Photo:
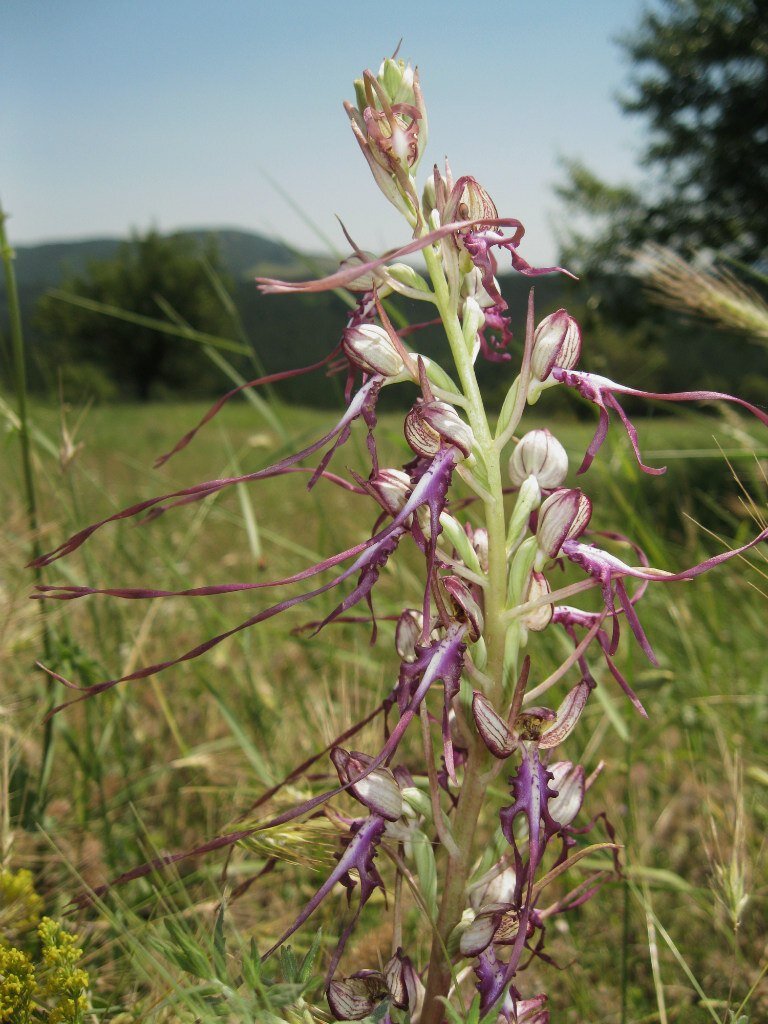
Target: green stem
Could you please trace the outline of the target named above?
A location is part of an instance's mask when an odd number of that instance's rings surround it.
[[[5,226],[7,216],[0,205],[0,257],[3,263],[6,289],[15,388],[19,421],[19,439],[21,451],[21,462],[27,521],[31,537],[30,546],[31,559],[35,561],[42,553],[39,535],[39,518],[31,446],[27,392],[25,351],[21,315],[14,266],[14,253],[8,241]],[[33,814],[39,820],[44,807],[45,780],[53,746],[53,723],[49,718],[44,726],[39,784],[34,803]],[[46,663],[51,664],[53,645],[46,618],[44,600],[39,602],[42,627],[42,645]],[[42,571],[35,567],[34,573],[35,583],[43,583]]]
[[[620,1024],[626,1024],[628,1017],[629,968],[630,964],[631,927],[630,914],[630,884],[626,875],[623,882],[622,921],[622,934],[620,952]],[[625,800],[627,805],[626,826],[626,856],[629,861],[633,829],[632,787],[631,782],[633,750],[631,740],[627,739],[625,746]]]
[[[15,387],[19,420],[19,438],[21,450],[23,479],[27,520],[31,534],[31,552],[33,558],[41,553],[38,532],[38,515],[35,484],[32,464],[27,395],[27,387],[24,344],[20,309],[14,267],[14,254],[8,242],[5,228],[6,214],[0,206],[0,253],[3,263],[6,288]],[[40,571],[36,570],[35,576],[39,579]]]
[[[482,460],[487,475],[488,495],[484,502],[489,549],[488,585],[485,592],[484,633],[488,650],[488,665],[485,672],[495,681],[496,694],[501,690],[505,629],[503,618],[506,603],[507,566],[506,561],[506,526],[499,454],[495,447],[470,353],[467,348],[457,312],[451,307],[448,284],[437,256],[428,247],[424,254],[435,292],[436,304],[444,326],[467,404],[467,414],[475,439],[474,453]]]
[[[431,949],[424,1008],[420,1024],[442,1024],[445,1014],[444,1007],[438,997],[445,997],[449,990],[452,978],[451,967],[445,952],[448,939],[461,917],[465,906],[467,885],[474,858],[474,841],[478,819],[483,805],[487,786],[484,779],[489,767],[490,756],[480,743],[471,750],[465,767],[462,786],[453,822],[453,832],[458,852],[456,856],[448,858],[440,907]]]
[[[500,698],[502,687],[506,625],[504,619],[507,580],[506,527],[499,452],[494,445],[473,363],[439,258],[427,247],[424,254],[434,289],[436,304],[444,326],[466,401],[466,411],[475,439],[474,454],[483,464],[488,486],[483,502],[488,540],[489,567],[487,585],[484,592],[484,634],[487,650],[486,674],[492,682],[491,700]],[[431,952],[422,1024],[439,1024],[444,1018],[444,1008],[439,998],[447,995],[451,980],[450,964],[446,961],[445,948],[449,937],[461,918],[466,904],[466,890],[475,854],[475,841],[478,819],[485,797],[490,756],[482,744],[476,743],[471,749],[464,770],[462,786],[453,822],[453,832],[457,848],[454,856],[447,856],[444,884]]]

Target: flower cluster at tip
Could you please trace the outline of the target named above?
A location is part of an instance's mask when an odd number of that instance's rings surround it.
[[[721,399],[738,403],[768,425],[764,411],[718,392],[646,393],[579,370],[582,342],[580,325],[562,308],[535,323],[532,294],[516,373],[510,372],[508,396],[492,431],[473,370],[479,356],[505,365],[512,362],[510,316],[496,276],[502,254],[516,271],[530,277],[561,268],[533,268],[518,251],[525,229],[515,218],[500,217],[491,197],[475,179],[435,167],[420,190],[415,177],[426,145],[427,117],[417,71],[393,58],[355,83],[356,105],[346,104],[354,136],[382,193],[408,220],[412,240],[379,258],[356,247],[333,275],[309,282],[258,281],[264,293],[313,292],[344,287],[357,296],[337,345],[320,364],[248,382],[247,387],[322,368],[346,374],[346,408],[335,425],[317,441],[261,470],[201,483],[142,501],[80,531],[35,563],[40,567],[74,551],[106,524],[141,515],[148,520],[241,484],[306,471],[309,485],[336,486],[373,505],[370,532],[347,548],[289,576],[267,582],[218,583],[177,592],[153,588],[42,586],[37,595],[64,601],[98,593],[126,599],[190,597],[299,585],[298,593],[263,607],[239,624],[159,663],[85,687],[50,673],[79,692],[69,704],[197,658],[233,635],[337,588],[341,596],[314,632],[338,620],[374,624],[373,590],[402,543],[413,545],[424,558],[422,586],[396,618],[397,680],[381,702],[387,726],[378,752],[349,751],[339,742],[329,752],[340,783],[276,817],[211,841],[195,852],[212,850],[321,807],[343,832],[336,868],[265,957],[303,925],[338,882],[358,895],[328,966],[327,1003],[337,1020],[360,1020],[376,1011],[383,1021],[441,1024],[446,1000],[462,1005],[474,985],[480,1013],[494,1020],[547,1024],[546,995],[525,993],[521,976],[532,959],[543,959],[547,921],[590,900],[611,874],[599,869],[548,900],[546,888],[584,854],[579,838],[593,826],[575,824],[595,774],[552,753],[573,733],[602,674],[592,655],[643,715],[646,710],[614,662],[622,619],[649,658],[655,658],[636,609],[650,581],[689,579],[766,539],[766,530],[746,545],[674,574],[651,568],[642,550],[622,534],[589,532],[593,504],[584,492],[566,484],[570,464],[563,446],[548,429],[517,430],[526,409],[553,387],[570,387],[598,407],[600,421],[578,472],[587,470],[605,439],[611,409],[623,423],[643,471],[664,472],[642,463],[636,430],[619,404],[617,394],[681,401]],[[385,886],[382,851],[395,863],[395,872],[421,885],[420,904],[436,933],[429,964],[415,964],[396,939],[389,959],[342,975],[337,971],[350,934],[369,898]],[[381,466],[376,441],[376,405],[383,387],[408,387],[415,396],[402,426],[411,455],[402,466]],[[467,786],[483,792],[500,770],[508,773],[509,801],[492,809],[498,829],[481,853],[474,846],[480,807],[468,812]],[[358,420],[365,426],[370,465],[367,475],[339,475],[328,468]],[[547,629],[563,630],[573,648],[554,674],[535,681],[536,635]],[[450,372],[409,344],[414,331],[437,318],[445,328],[454,363]],[[395,331],[383,303],[397,294],[429,306],[424,323]],[[410,768],[396,762],[405,733],[422,731],[424,762]],[[601,594],[600,611],[586,611],[563,602],[590,587]],[[165,457],[180,451],[241,387],[226,394]],[[444,889],[428,881],[435,850],[444,852]],[[551,708],[537,702],[572,671],[575,676]],[[357,803],[357,817],[330,810],[327,801],[343,795]],[[578,583],[558,587],[557,576],[566,561],[582,573]],[[472,497],[451,505],[451,489],[459,475]],[[426,275],[401,261],[422,251]],[[604,820],[607,841],[599,847],[616,851],[610,824]],[[607,548],[629,551],[627,563]],[[348,616],[360,604],[370,613]]]

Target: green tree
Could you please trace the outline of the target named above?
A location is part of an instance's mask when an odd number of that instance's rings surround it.
[[[35,323],[50,339],[58,364],[74,374],[87,391],[101,376],[114,384],[121,394],[144,401],[156,394],[171,390],[200,395],[218,387],[218,375],[197,344],[64,301],[58,293],[45,296],[40,302]],[[225,311],[211,284],[210,270],[226,281],[226,275],[217,249],[212,242],[203,246],[191,235],[163,236],[153,230],[122,245],[114,259],[92,262],[85,274],[72,276],[62,284],[60,292],[142,316],[161,319],[180,317],[187,325],[209,334],[226,336],[231,330]]]
[[[768,23],[765,0],[663,0],[660,6],[645,12],[635,32],[619,42],[635,67],[630,94],[620,101],[623,111],[648,118],[650,133],[643,160],[649,179],[638,189],[608,185],[580,161],[567,162],[567,181],[557,189],[574,226],[563,240],[563,258],[582,269],[615,269],[622,261],[621,247],[633,247],[648,239],[682,248],[713,249],[749,262],[764,256],[768,242]]]

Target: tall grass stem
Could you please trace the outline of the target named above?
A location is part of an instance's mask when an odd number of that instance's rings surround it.
[[[7,215],[0,204],[0,257],[3,263],[7,299],[14,382],[19,422],[18,428],[26,517],[30,535],[30,560],[38,559],[42,552],[39,536],[39,520],[37,494],[31,446],[24,337],[14,264],[15,255],[8,241],[6,226]],[[44,728],[38,784],[32,808],[33,815],[39,820],[45,805],[45,781],[50,773],[49,768],[53,753],[54,733],[52,720],[47,719]],[[45,601],[39,602],[44,657],[47,664],[52,664],[53,644],[46,616]],[[50,682],[49,689],[48,711],[55,705],[54,691],[55,683]],[[39,584],[43,581],[42,570],[37,567],[34,571],[35,582]]]

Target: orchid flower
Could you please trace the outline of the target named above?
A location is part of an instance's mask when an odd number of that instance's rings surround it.
[[[560,549],[563,555],[586,572],[600,584],[604,604],[610,614],[615,615],[617,599],[638,642],[652,663],[658,663],[623,582],[624,578],[629,577],[645,581],[661,581],[670,582],[690,580],[724,562],[741,555],[768,539],[768,528],[740,547],[721,552],[688,569],[674,573],[647,566],[629,566],[615,556],[592,545],[586,545],[574,539],[566,539]],[[608,651],[611,655],[615,653],[618,642],[617,629]]]
[[[609,408],[617,412],[630,440],[638,464],[644,473],[659,475],[666,471],[665,467],[650,468],[642,462],[637,432],[616,398],[616,393],[654,400],[679,402],[700,401],[728,401],[739,405],[758,418],[764,425],[768,426],[768,414],[756,406],[739,398],[721,392],[702,390],[686,392],[662,393],[644,391],[617,383],[598,375],[556,366],[551,371],[552,379],[574,389],[584,398],[597,406],[599,410],[599,420],[598,427],[578,471],[579,475],[587,471],[606,438],[609,424]]]
[[[382,1024],[393,1024],[389,1008],[408,1010],[414,1019],[419,1013],[423,1000],[423,986],[408,956],[398,947],[393,955],[380,971],[368,970],[359,971],[349,977],[332,981],[328,988],[328,1002],[335,1019],[345,1021],[360,1020],[371,1015],[378,1005],[385,1001],[388,1005],[387,1013],[381,1018]]]

